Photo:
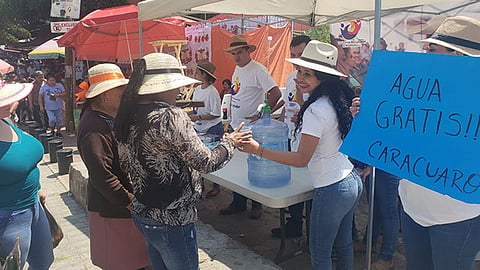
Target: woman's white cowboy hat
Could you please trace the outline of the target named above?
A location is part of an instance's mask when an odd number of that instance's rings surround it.
[[[406,30],[407,34],[411,35],[416,34],[423,34],[428,36],[434,33],[435,31],[447,17],[442,15],[438,15],[431,17],[428,21],[424,22],[418,22],[418,20],[411,19],[410,24],[408,20],[407,22],[407,28]]]
[[[233,36],[230,45],[230,47],[223,50],[229,53],[234,50],[245,47],[248,47],[250,53],[256,50],[256,46],[251,44],[248,44],[246,40],[246,37],[242,35],[236,35],[238,36]]]
[[[426,43],[431,43],[455,50],[469,56],[480,56],[480,21],[475,19],[463,16],[447,17],[430,38],[420,41]]]
[[[300,58],[291,58],[285,59],[294,64],[321,72],[338,76],[347,77],[348,76],[336,70],[336,66],[338,57],[338,52],[337,48],[333,45],[328,43],[321,42],[316,40],[311,40],[306,46]]]
[[[0,107],[5,107],[28,96],[33,88],[33,84],[31,83],[17,83],[15,84],[8,84],[2,85],[4,86],[0,88]]]
[[[117,87],[127,85],[129,80],[125,78],[121,70],[117,65],[113,64],[105,63],[107,64],[99,64],[92,67],[88,70],[90,87],[88,89],[85,95],[86,98],[92,98],[97,96],[107,91]]]
[[[206,60],[199,60],[197,64],[197,68],[203,71],[212,77],[216,80],[217,80],[217,78],[214,74],[215,70],[216,70],[216,66],[212,63]]]
[[[182,74],[182,69],[186,68],[185,66],[181,66],[178,60],[173,56],[163,53],[152,53],[143,57],[146,63],[146,70],[142,85],[139,87],[138,95],[154,94],[171,90],[196,83],[201,83],[200,81],[193,79]]]

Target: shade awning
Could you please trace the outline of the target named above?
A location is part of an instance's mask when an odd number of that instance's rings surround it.
[[[60,36],[51,39],[44,43],[40,45],[36,48],[30,52],[28,54],[29,59],[55,59],[59,57],[60,56],[64,57],[65,55],[65,48],[63,47],[59,47],[57,43],[57,40],[62,37]]]
[[[288,18],[307,25],[314,26],[353,19],[359,19],[374,16],[375,6],[375,1],[371,0],[342,1],[322,0],[300,0],[296,1],[286,0],[266,0],[262,1],[254,0],[194,0],[186,1],[164,0],[147,0],[138,3],[139,17],[141,21],[184,13],[210,13],[264,15],[276,15]],[[417,6],[442,2],[442,0],[382,0],[382,12],[385,14]]]

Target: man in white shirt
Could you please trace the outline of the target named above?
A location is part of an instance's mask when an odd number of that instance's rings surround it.
[[[282,95],[277,85],[264,66],[257,62],[251,59],[250,54],[257,49],[255,45],[248,44],[244,35],[233,36],[229,48],[224,50],[231,54],[233,60],[236,65],[232,78],[231,127],[235,128],[242,122],[249,123],[259,119],[259,114],[257,111],[258,105],[263,103],[264,99],[268,98],[268,104],[272,109]],[[246,211],[246,197],[234,192],[232,203],[226,208],[220,210],[220,215],[229,215],[235,213]],[[258,202],[252,201],[252,210],[250,214],[250,219],[258,219],[262,214],[262,206]]]

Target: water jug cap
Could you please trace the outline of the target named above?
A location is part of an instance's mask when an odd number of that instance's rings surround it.
[[[265,99],[264,102],[261,112],[263,113],[261,114],[270,113],[271,113],[271,109],[269,105],[268,107],[268,99]]]

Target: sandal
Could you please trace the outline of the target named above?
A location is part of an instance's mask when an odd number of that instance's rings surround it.
[[[220,190],[220,188],[215,188],[211,189],[211,190],[207,192],[206,197],[206,198],[210,198],[215,197],[219,194]]]

